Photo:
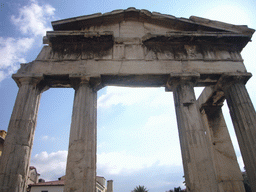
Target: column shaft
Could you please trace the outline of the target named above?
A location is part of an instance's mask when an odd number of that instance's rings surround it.
[[[33,143],[35,129],[36,125],[37,115],[41,93],[36,86],[35,79],[27,78],[25,79],[21,79],[21,85],[19,89],[11,118],[9,124],[7,136],[5,141],[3,154],[1,159],[0,168],[0,192],[22,192],[26,191],[31,152]]]
[[[184,83],[181,83],[175,86],[174,86],[173,90],[178,127],[182,154],[184,171],[185,175],[186,184],[188,191],[193,192],[215,192],[219,191],[218,189],[212,160],[208,146],[207,139],[204,127],[201,118],[198,106],[196,102],[195,96],[192,84],[188,82]]]
[[[235,130],[240,148],[241,152],[249,179],[250,184],[252,189],[252,191],[256,191],[256,113],[248,93],[244,84],[245,83],[235,83],[235,84],[225,87],[224,86],[224,90],[227,101],[229,107],[232,120]]]
[[[221,108],[221,106],[204,106],[201,113],[204,124],[210,141],[209,145],[212,151],[214,162],[215,171],[216,171],[218,185],[221,192],[234,192],[232,191],[240,192],[245,192],[241,171],[239,167],[234,149],[232,143],[223,115]]]
[[[91,192],[96,191],[96,131],[96,126],[97,98],[97,94],[89,85],[87,81],[83,81],[75,88],[75,94],[70,135],[69,147],[67,164],[66,173],[65,192]]]

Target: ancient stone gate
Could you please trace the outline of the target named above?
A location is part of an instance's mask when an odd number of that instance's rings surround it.
[[[106,14],[101,13],[51,22],[55,31],[48,31],[44,41],[45,45],[35,61],[23,65],[13,77],[19,87],[19,90],[11,118],[2,158],[0,172],[0,192],[25,192],[32,145],[41,93],[51,87],[74,87],[75,93],[66,174],[65,192],[95,192],[96,165],[96,120],[97,90],[107,85],[132,86],[166,87],[166,91],[173,91],[174,97],[187,190],[194,192],[218,192],[244,191],[241,173],[221,109],[222,103],[226,98],[229,107],[232,119],[252,189],[256,192],[256,114],[244,84],[252,75],[246,71],[240,52],[250,40],[254,31],[246,26],[240,26],[228,24],[192,16],[188,19],[132,8],[125,10],[116,10]],[[194,89],[197,85],[206,87],[197,101],[195,97]]]

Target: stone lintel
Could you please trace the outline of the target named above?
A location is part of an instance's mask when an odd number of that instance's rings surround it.
[[[137,75],[118,75],[111,74],[107,75],[101,75],[102,84],[105,86],[111,85],[118,86],[140,87],[164,87],[168,79],[168,76],[170,76],[166,74],[156,75],[151,74]]]
[[[94,31],[96,32],[91,32],[76,30],[69,30],[67,31],[47,31],[47,32],[46,36],[49,37],[66,36],[81,36],[88,37],[92,38],[90,37],[108,36],[113,36],[113,31],[108,31],[100,32]]]
[[[137,37],[115,37],[114,40],[115,43],[118,44],[141,44],[141,39]]]
[[[240,34],[229,32],[209,32],[187,31],[180,31],[176,32],[166,32],[166,34],[156,34],[148,33],[142,37],[142,41],[146,41],[154,38],[161,37],[171,37],[175,38],[184,37],[211,37],[222,38],[229,37],[227,38],[234,37],[244,37],[251,38],[251,36],[247,34]]]
[[[85,38],[89,38],[105,36],[112,36],[113,38],[113,31],[108,31],[100,32],[94,31],[96,32],[79,31],[75,30],[69,30],[67,31],[47,31],[46,36],[43,37],[43,44],[50,44],[51,41],[55,38],[66,36],[67,37],[81,36]]]
[[[95,90],[99,90],[105,86],[111,85],[118,86],[147,87],[166,87],[166,91],[172,91],[171,87],[176,83],[180,83],[181,81],[185,81],[193,83],[193,86],[212,86],[217,84],[219,85],[214,88],[216,93],[222,91],[221,86],[221,80],[225,77],[234,77],[233,80],[237,79],[236,77],[243,77],[242,73],[228,73],[224,76],[220,74],[210,74],[188,73],[182,73],[160,74],[111,74],[113,73],[105,74],[93,74],[77,73],[57,74],[53,73],[41,74],[30,73],[26,74],[22,73],[13,74],[13,78],[16,82],[19,87],[21,84],[21,79],[34,79],[36,84],[40,84],[43,88],[47,87],[49,88],[56,87],[69,88],[73,87],[71,80],[72,82],[76,81],[83,77],[87,77],[91,87]],[[248,80],[251,74],[246,72],[244,78],[239,78],[245,82]],[[215,98],[214,104],[219,103]],[[208,89],[211,91],[209,87]],[[230,79],[227,80],[230,81]]]
[[[155,44],[153,43],[159,44],[159,42],[170,45],[179,45],[188,44],[188,42],[199,45],[203,46],[203,45],[207,47],[207,46],[211,45],[216,47],[221,46],[222,50],[225,47],[229,49],[235,49],[240,52],[241,52],[245,45],[250,41],[251,37],[250,35],[246,34],[239,34],[231,32],[210,32],[202,31],[204,32],[192,31],[186,31],[168,32],[160,34],[149,33],[145,34],[142,38],[142,42],[143,42],[145,46],[150,46],[150,44]]]
[[[188,83],[192,83],[194,85],[196,84],[200,77],[200,74],[198,73],[171,73],[166,85],[166,91],[172,91],[174,88],[175,87],[179,84]]]
[[[220,90],[216,89],[216,87],[214,86],[207,86],[202,92],[198,99],[197,100],[199,108],[200,109],[201,109],[207,106],[222,106],[225,99],[224,92]]]

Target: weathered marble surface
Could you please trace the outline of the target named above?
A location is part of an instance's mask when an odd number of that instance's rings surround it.
[[[27,180],[29,169],[31,153],[33,142],[35,129],[36,125],[37,115],[41,94],[41,90],[36,86],[40,79],[27,78],[19,79],[21,85],[20,86],[9,125],[8,130],[8,134],[5,141],[4,145],[4,149],[1,160],[0,165],[0,192],[25,192],[27,188]]]
[[[97,108],[97,93],[93,91],[89,84],[88,79],[83,79],[78,79],[78,82],[74,82],[75,94],[70,134],[69,146],[67,164],[66,173],[65,192],[89,192],[96,191],[96,146],[97,138],[96,140],[97,133],[96,128],[97,116],[96,112]]]
[[[241,171],[238,164],[236,156],[226,124],[223,115],[221,108],[223,104],[225,97],[224,92],[215,88],[212,86],[210,87],[206,87],[197,100],[201,113],[202,118],[206,131],[207,135],[209,138],[209,147],[210,147],[216,174],[219,190],[225,192],[229,192],[238,191],[245,192]]]
[[[183,164],[187,189],[192,192],[214,192],[219,191],[214,167],[212,158],[208,144],[206,133],[201,117],[194,93],[192,79],[189,77],[181,77],[175,79],[171,86],[173,91],[177,121],[181,148]]]
[[[245,191],[241,171],[239,167],[234,149],[231,141],[225,121],[222,113],[221,106],[204,106],[201,112],[203,121],[205,125],[206,131],[207,136],[209,136],[209,141],[210,141],[209,145],[211,149],[211,154],[213,155],[213,159],[219,190],[222,192],[230,192],[237,191],[241,192]]]
[[[256,113],[253,105],[245,86],[243,82],[242,83],[239,78],[233,81],[231,85],[225,86],[223,87],[227,101],[229,107],[232,120],[235,130],[239,145],[245,166],[248,176],[252,191],[256,191],[256,133]]]
[[[45,44],[50,44],[44,47],[38,56],[35,61],[21,66],[17,74],[24,75],[26,74],[30,75],[39,73],[50,76],[67,75],[80,74],[93,77],[105,75],[120,76],[149,75],[156,74],[164,76],[174,72],[178,73],[187,72],[196,72],[206,75],[206,79],[213,75],[219,75],[225,72],[246,72],[240,52],[243,47],[250,39],[254,30],[244,26],[238,26],[205,19],[193,16],[189,19],[179,18],[169,15],[130,8],[126,10],[115,10],[111,12],[103,14],[98,13],[91,15],[57,21],[52,22],[54,31],[49,31],[44,39]],[[202,85],[208,85],[211,81],[206,80]]]

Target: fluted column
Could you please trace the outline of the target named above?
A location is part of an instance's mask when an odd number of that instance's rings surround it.
[[[75,91],[75,95],[73,107],[72,121],[71,125],[68,155],[66,173],[65,192],[92,192],[96,191],[96,130],[96,126],[97,98],[97,92],[90,87],[88,79],[82,78],[74,84]]]
[[[197,77],[182,76],[182,73],[180,78],[179,76],[173,77],[171,76],[170,82],[171,86],[174,96],[176,115],[178,124],[179,135],[182,155],[185,178],[187,189],[191,192],[215,192],[219,191],[216,180],[212,159],[209,148],[205,130],[202,122],[200,112],[196,100],[193,87],[194,82]]]
[[[252,191],[256,191],[256,113],[253,105],[245,86],[246,81],[250,76],[250,74],[243,75],[239,75],[231,76],[227,75],[223,76],[222,88],[223,88],[230,112],[232,120],[238,141],[243,159],[249,179],[250,184],[252,189]]]
[[[4,145],[4,149],[1,160],[0,167],[0,192],[26,192],[28,174],[32,147],[33,143],[34,135],[36,124],[37,116],[41,93],[40,89],[37,87],[37,83],[42,79],[40,78],[22,77],[24,78],[18,78],[19,89],[16,100],[11,117],[8,129],[8,133]]]
[[[221,105],[211,106],[213,105],[205,105],[205,103],[201,109],[201,113],[203,121],[204,122],[207,134],[209,137],[210,142],[209,144],[211,148],[214,161],[214,165],[217,177],[217,180],[220,191],[227,192],[245,192],[241,171],[239,167],[234,149],[231,140],[222,112]]]

